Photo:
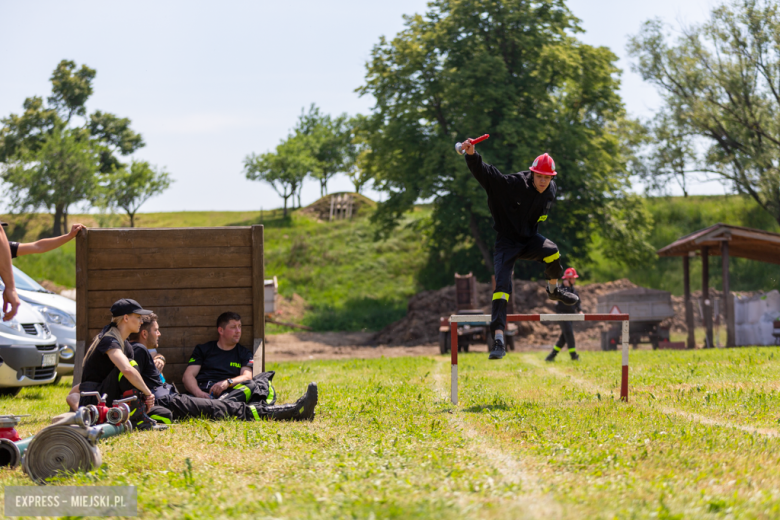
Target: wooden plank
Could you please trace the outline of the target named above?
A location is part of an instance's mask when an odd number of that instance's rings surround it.
[[[264,320],[265,316],[264,307],[264,229],[262,225],[252,226],[252,253],[253,309],[253,354],[257,354],[258,348],[262,349],[260,360],[260,369],[254,371],[257,373],[265,371],[265,353]]]
[[[171,307],[156,307],[152,309],[158,316],[158,322],[161,327],[216,327],[216,321],[219,315],[228,311],[236,312],[242,316],[242,327],[251,328],[253,319],[252,306],[246,305],[237,305],[235,306],[193,306]],[[93,323],[108,323],[111,319],[111,315],[107,306],[89,308],[89,321]]]
[[[86,347],[89,343],[88,338],[89,325],[87,308],[88,298],[88,245],[89,229],[83,229],[76,237],[76,328],[77,341],[74,362],[74,366],[73,385],[78,384],[81,379],[82,365]]]
[[[217,306],[229,306],[252,305],[252,288],[241,288],[219,289],[211,288],[189,289],[156,290],[89,291],[87,295],[88,308],[109,308],[116,301],[121,298],[133,298],[143,306],[152,310],[156,307],[171,306],[177,306],[183,303]]]
[[[216,248],[208,247],[186,248],[160,248],[110,249],[91,249],[89,253],[88,266],[90,270],[141,269],[165,269],[188,268],[224,267],[251,267],[251,247],[230,247]]]
[[[170,348],[162,346],[158,348],[158,353],[163,355],[166,359],[166,367],[172,364],[187,364],[194,348]]]
[[[216,327],[161,327],[160,331],[159,348],[179,348],[184,349],[191,353],[196,345],[219,339],[218,338]],[[251,351],[253,336],[251,328],[244,328],[239,343],[246,348]],[[98,328],[89,330],[90,339],[101,331]]]
[[[692,305],[690,289],[690,257],[686,255],[683,258],[684,295],[685,315],[687,334],[687,348],[691,349],[695,349],[694,320],[693,307]]]
[[[252,287],[252,269],[247,267],[236,268],[230,267],[222,268],[190,268],[168,269],[137,269],[95,270],[90,273],[91,287],[102,290],[149,289],[179,289]]]
[[[217,227],[215,228],[166,228],[144,229],[106,229],[94,230],[93,239],[90,243],[90,249],[125,249],[169,247],[176,248],[225,247],[251,247],[251,238],[249,227]]]
[[[735,322],[733,314],[733,300],[730,289],[729,260],[729,242],[722,242],[721,246],[722,266],[722,285],[724,316],[726,324],[727,334],[726,347],[735,347]]]

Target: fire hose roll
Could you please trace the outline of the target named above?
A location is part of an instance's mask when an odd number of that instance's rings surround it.
[[[24,455],[22,465],[24,470],[33,481],[45,485],[45,480],[54,476],[59,472],[87,472],[101,465],[101,458],[99,450],[86,437],[83,429],[73,425],[55,425],[45,428],[33,437]]]

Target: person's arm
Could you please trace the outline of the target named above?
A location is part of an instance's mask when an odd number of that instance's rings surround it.
[[[466,162],[470,171],[477,181],[482,185],[484,189],[488,190],[491,178],[494,179],[504,176],[498,169],[491,165],[483,162],[482,157],[474,151],[474,144],[469,144],[471,152],[469,152],[464,143],[463,149],[466,150]]]
[[[242,382],[251,380],[253,377],[253,371],[251,367],[242,367],[241,371],[239,376],[232,378],[233,384],[241,383]],[[219,382],[212,386],[211,391],[212,394],[217,397],[223,393],[230,386],[226,379],[223,381]]]
[[[4,231],[0,226],[0,277],[4,284],[2,309],[3,313],[3,321],[9,321],[16,315],[20,302],[19,298],[16,291],[15,285],[10,247]]]
[[[186,390],[191,394],[196,397],[209,399],[211,396],[200,389],[197,383],[196,377],[200,371],[201,367],[200,365],[189,365],[186,369],[183,375],[182,380]]]
[[[73,225],[69,233],[58,237],[43,239],[30,243],[20,243],[17,252],[17,256],[22,256],[32,254],[38,254],[47,252],[52,250],[58,248],[72,239],[77,235],[80,230],[86,227],[78,223]]]
[[[129,360],[121,349],[117,348],[113,348],[106,353],[113,363],[134,387],[143,392],[146,397],[146,404],[149,409],[154,405],[154,396],[145,383],[141,375],[135,368],[131,366]]]

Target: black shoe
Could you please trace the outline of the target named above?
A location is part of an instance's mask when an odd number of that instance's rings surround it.
[[[578,361],[580,358],[577,352],[573,352],[570,354],[572,362],[573,361]]]
[[[545,359],[545,361],[550,362],[554,362],[557,355],[557,351],[553,350]]]
[[[503,340],[497,338],[494,342],[494,346],[489,355],[489,359],[493,360],[494,359],[501,359],[505,356],[506,352]]]
[[[561,291],[557,285],[554,290],[550,292],[549,288],[546,289],[550,300],[558,301],[566,305],[574,305],[579,302],[579,298],[577,295],[567,292]]]
[[[312,420],[314,417],[314,410],[318,401],[318,388],[316,383],[310,383],[306,393],[295,404],[269,406],[265,408],[269,419],[278,420]]]

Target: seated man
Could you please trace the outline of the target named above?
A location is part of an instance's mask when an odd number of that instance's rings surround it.
[[[80,397],[80,392],[96,391],[106,395],[106,403],[109,407],[116,400],[121,398],[122,392],[120,385],[123,380],[144,395],[147,413],[153,419],[169,423],[171,415],[169,411],[159,406],[155,406],[155,397],[136,368],[133,349],[127,339],[131,333],[139,331],[143,321],[143,316],[152,315],[151,311],[143,309],[134,299],[120,299],[111,306],[113,320],[96,337],[85,354],[82,369],[82,380],[79,385],[75,385],[66,399],[73,411],[78,407],[98,403],[95,397]],[[139,414],[134,417],[133,422],[142,420]]]
[[[264,419],[285,420],[312,420],[318,397],[317,383],[311,383],[306,394],[293,404],[273,406],[269,395],[264,401],[250,404],[228,400],[196,397],[179,394],[173,385],[165,384],[157,365],[165,362],[157,356],[153,359],[149,350],[158,348],[158,342],[161,335],[156,315],[153,313],[145,317],[138,333],[131,334],[130,339],[139,371],[147,385],[155,394],[158,404],[171,411],[173,420],[177,420],[190,417],[204,417],[212,419],[221,419],[232,417],[248,421]],[[120,383],[122,390],[133,389],[128,382]],[[274,373],[264,373],[270,389],[270,377]]]
[[[186,391],[196,397],[207,398],[217,398],[247,402],[257,402],[269,398],[275,400],[273,387],[270,382],[274,372],[269,372],[253,377],[253,354],[239,343],[242,331],[240,314],[232,312],[225,312],[218,317],[217,324],[218,340],[196,346],[189,360],[189,364],[183,376],[183,381]]]

